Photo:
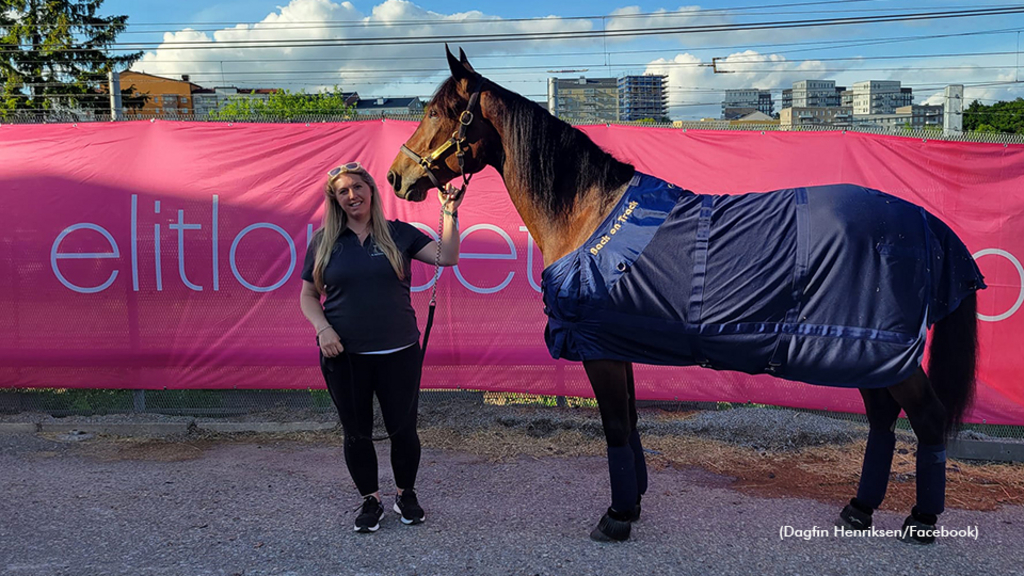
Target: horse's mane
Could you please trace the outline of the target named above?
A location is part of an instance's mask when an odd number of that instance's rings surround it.
[[[502,169],[506,182],[513,181],[533,195],[539,206],[545,208],[552,217],[563,218],[568,216],[576,201],[593,188],[603,195],[595,200],[602,204],[615,200],[613,193],[632,178],[635,170],[633,166],[618,160],[595,144],[587,135],[552,115],[539,104],[490,82],[490,90],[503,109],[492,115],[491,122],[503,122],[499,128],[504,135],[507,154]],[[456,81],[450,77],[438,89],[430,105],[447,117],[457,118],[465,107],[465,100],[458,94]]]

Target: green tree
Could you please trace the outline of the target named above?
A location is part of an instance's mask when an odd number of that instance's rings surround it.
[[[260,117],[270,117],[288,119],[299,117],[324,115],[350,117],[355,114],[355,106],[346,103],[344,97],[336,85],[332,91],[325,90],[314,94],[308,94],[303,91],[293,92],[282,88],[270,94],[266,100],[249,97],[234,98],[210,113],[210,118],[222,120],[245,120]]]
[[[1012,101],[1001,101],[991,105],[985,105],[977,100],[973,101],[964,112],[963,124],[964,130],[984,132],[1024,133],[1024,99],[1018,98]]]
[[[71,108],[102,109],[110,106],[100,88],[106,81],[107,72],[126,69],[142,56],[142,52],[115,55],[108,52],[118,34],[127,28],[127,16],[97,16],[102,0],[0,0],[0,117],[6,117],[20,110],[44,116],[49,111]]]

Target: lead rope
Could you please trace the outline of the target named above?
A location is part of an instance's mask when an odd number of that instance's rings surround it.
[[[443,226],[445,205],[442,203],[439,214],[439,218],[437,248],[435,255],[435,267],[432,285],[431,297],[429,302],[428,317],[424,333],[421,354],[421,367],[424,359],[434,318],[436,305],[437,285],[440,273],[440,261],[443,233]]]

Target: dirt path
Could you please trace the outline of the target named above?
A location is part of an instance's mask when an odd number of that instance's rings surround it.
[[[1015,574],[1024,563],[1020,520],[1023,466],[980,466],[951,462],[949,509],[940,522],[949,529],[977,529],[977,538],[950,537],[929,548],[907,546],[887,537],[851,539],[833,534],[832,519],[855,488],[862,446],[855,430],[850,442],[815,446],[816,432],[801,446],[752,447],[746,431],[733,429],[734,443],[707,437],[721,435],[701,423],[704,435],[655,433],[680,426],[678,415],[644,414],[646,445],[651,463],[651,488],[632,540],[624,545],[598,545],[586,535],[607,503],[607,468],[588,415],[515,412],[485,424],[472,413],[460,420],[473,426],[446,427],[443,416],[427,412],[422,435],[425,448],[418,488],[429,519],[423,526],[406,527],[389,512],[379,533],[367,536],[351,533],[352,509],[358,503],[343,464],[339,437],[332,431],[281,436],[188,437],[151,441],[99,438],[74,443],[32,435],[0,437],[0,572],[13,575],[174,574],[314,575],[335,574],[743,574],[747,573],[856,574],[874,573]],[[913,497],[913,445],[901,443],[890,502],[876,517],[879,528],[898,529]],[[382,488],[392,495],[387,446],[379,445]],[[805,537],[779,537],[787,525]],[[804,432],[830,423],[802,422]]]

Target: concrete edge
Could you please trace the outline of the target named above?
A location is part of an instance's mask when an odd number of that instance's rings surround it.
[[[187,434],[193,421],[180,422],[89,423],[39,423],[37,432],[44,433],[53,433],[64,434],[76,431],[86,433],[122,436],[154,437],[159,436],[182,435]]]
[[[195,423],[197,430],[220,433],[240,433],[244,432],[263,433],[277,433],[320,431],[334,429],[338,424],[333,422],[296,421],[292,422],[240,422],[206,421],[197,420]]]
[[[1003,462],[1024,462],[1024,443],[959,439],[951,441],[947,447],[947,455],[952,458],[964,460],[981,460]]]
[[[39,431],[39,424],[32,422],[0,422],[0,435],[13,434],[33,434]]]

